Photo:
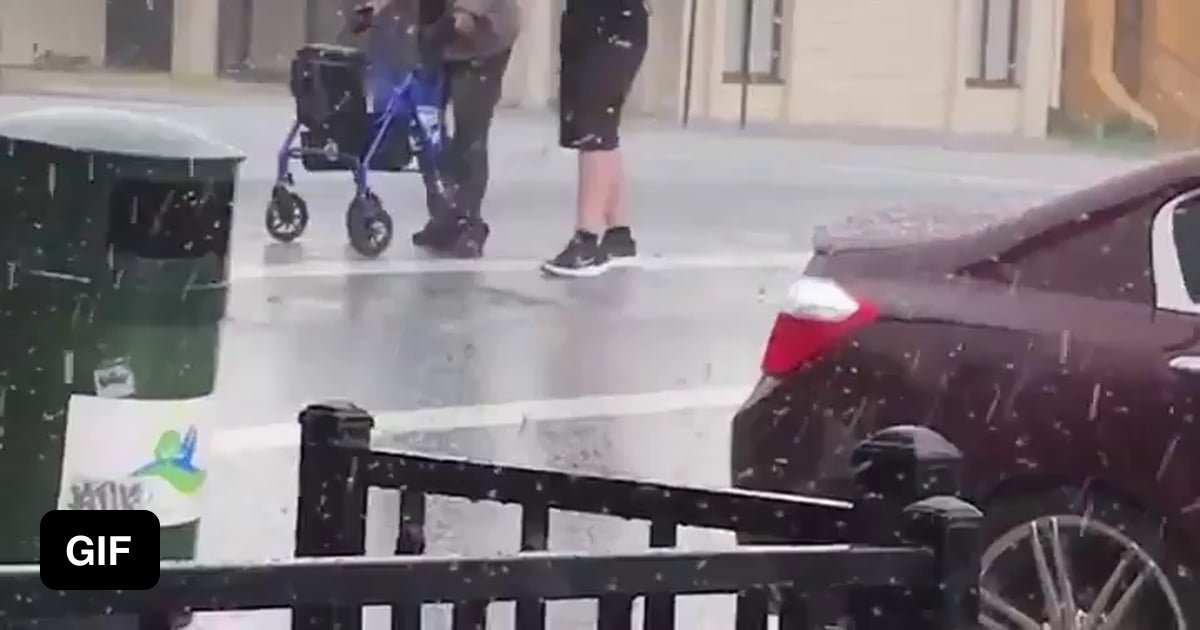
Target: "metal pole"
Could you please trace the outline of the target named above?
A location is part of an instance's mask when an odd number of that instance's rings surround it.
[[[689,10],[689,16],[688,35],[685,66],[685,80],[683,88],[683,101],[682,126],[687,127],[690,120],[690,114],[693,83],[696,28],[699,0],[691,0]]]
[[[304,13],[304,32],[305,40],[303,44],[311,43],[319,41],[318,24],[318,0],[307,0],[305,4]]]
[[[739,123],[741,129],[745,129],[747,124],[750,75],[750,65],[751,41],[753,32],[752,25],[754,5],[754,0],[744,0],[743,28],[742,30],[741,85]]]
[[[241,0],[240,7],[240,18],[242,22],[238,40],[238,49],[234,66],[239,71],[246,69],[250,63],[252,47],[253,27],[254,8],[252,0]]]

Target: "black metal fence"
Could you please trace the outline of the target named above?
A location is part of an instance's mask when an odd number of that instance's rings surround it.
[[[293,630],[361,628],[362,606],[391,606],[393,629],[421,629],[422,603],[452,603],[454,630],[484,629],[489,602],[515,600],[515,626],[521,630],[544,629],[547,600],[599,599],[598,629],[631,628],[633,600],[645,596],[644,628],[674,628],[676,595],[737,593],[737,630],[765,629],[771,597],[779,601],[780,629],[812,629],[807,594],[835,592],[844,595],[845,611],[859,630],[957,630],[976,627],[980,511],[956,498],[961,454],[938,434],[919,427],[892,427],[862,442],[853,454],[863,495],[855,502],[730,490],[712,490],[373,450],[370,444],[373,417],[351,404],[312,405],[302,412],[298,503],[294,560],[255,565],[164,564],[159,586],[143,592],[54,592],[41,587],[36,567],[16,567],[0,572],[0,598],[5,616],[33,619],[124,613],[142,615],[141,629],[159,629],[168,611],[291,608]],[[431,494],[521,505],[521,552],[508,558],[424,557],[425,509]],[[650,521],[649,551],[622,555],[588,555],[547,552],[549,514],[552,509]],[[396,554],[409,557],[364,558],[369,487],[398,489],[401,494]],[[680,525],[753,533],[805,544],[698,551],[674,548]]]

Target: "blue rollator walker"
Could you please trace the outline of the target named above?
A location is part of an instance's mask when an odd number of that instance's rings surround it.
[[[304,231],[310,218],[305,200],[293,190],[294,181],[289,162],[299,159],[307,171],[351,171],[356,191],[346,211],[346,227],[350,245],[361,255],[373,259],[387,249],[393,237],[393,221],[368,183],[370,171],[419,172],[428,192],[441,200],[444,207],[453,207],[452,196],[439,173],[440,156],[446,141],[443,105],[443,76],[436,64],[424,61],[411,68],[399,69],[392,60],[370,59],[359,49],[325,44],[309,44],[299,50],[291,66],[291,90],[296,101],[297,116],[278,154],[276,179],[266,214],[266,227],[271,236],[281,242],[294,242]],[[293,146],[299,136],[299,146]]]

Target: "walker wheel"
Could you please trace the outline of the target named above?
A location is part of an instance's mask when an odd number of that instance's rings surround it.
[[[383,212],[382,206],[382,202],[376,194],[370,189],[367,189],[352,201],[345,215],[345,226],[348,234],[352,229],[352,225],[356,217],[362,214],[364,209],[368,212]]]
[[[283,243],[290,243],[302,235],[306,229],[309,221],[309,214],[306,202],[300,196],[280,184],[273,188],[270,201],[265,214],[265,223],[268,233],[276,240]]]
[[[377,197],[369,193],[356,197],[350,204],[346,216],[349,241],[354,250],[366,258],[376,258],[389,247],[393,237],[393,225],[392,218],[383,208]]]

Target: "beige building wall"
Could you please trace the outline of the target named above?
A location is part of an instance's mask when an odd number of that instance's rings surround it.
[[[801,124],[875,126],[957,132],[1034,136],[1045,135],[1047,114],[1059,91],[1062,31],[1061,0],[1024,0],[1019,88],[967,88],[966,69],[976,46],[978,0],[786,0],[783,20],[782,83],[750,85],[747,112],[750,120]],[[651,0],[651,47],[630,99],[630,112],[678,120],[683,111],[690,8],[696,2],[697,15],[690,105],[692,118],[738,119],[742,86],[723,82],[726,35],[727,0]],[[75,0],[0,0],[0,64],[29,65],[36,51],[50,49],[66,54],[87,56],[100,64],[104,53],[104,3]],[[558,65],[558,24],[563,0],[521,0],[523,28],[504,83],[503,104],[544,108],[555,102]],[[304,11],[296,10],[296,0],[255,0],[249,63],[255,68],[285,71],[296,48],[304,43]],[[219,32],[218,0],[176,0],[173,72],[209,76],[216,73]],[[63,22],[62,14],[78,17]]]
[[[37,54],[49,50],[65,55],[87,57],[94,66],[103,65],[105,55],[106,21],[105,3],[79,0],[0,0],[0,65],[32,65]],[[177,0],[175,4],[172,61],[174,72],[192,75],[213,76],[217,69],[218,21],[218,0]]]
[[[254,69],[287,73],[296,50],[305,44],[305,14],[302,0],[255,0],[252,15],[250,46],[248,65]]]
[[[682,110],[687,32],[687,10],[690,0],[651,0],[653,15],[651,22],[650,44],[642,70],[633,87],[629,102],[629,109],[640,114],[668,118],[678,117]],[[522,32],[514,49],[505,81],[502,104],[541,108],[551,106],[557,99],[559,24],[564,0],[520,0],[522,11]]]
[[[967,65],[974,57],[978,34],[978,0],[785,0],[783,26],[782,84],[749,85],[747,107],[749,120],[799,124],[876,126],[962,133],[982,133],[1038,137],[1046,134],[1048,109],[1057,102],[1061,78],[1062,0],[1024,0],[1019,51],[1021,71],[1018,88],[966,87]],[[631,112],[676,119],[683,115],[689,17],[692,2],[697,10],[690,110],[692,118],[738,119],[742,86],[723,82],[727,4],[738,0],[651,0],[651,47],[628,104]],[[505,81],[505,104],[539,107],[553,103],[557,82],[558,19],[563,0],[522,0],[524,29]]]
[[[557,36],[560,7],[555,0],[520,0],[522,16],[522,32],[516,43],[504,81],[504,87],[501,101],[503,105],[535,108],[548,106],[552,101],[557,84],[557,61],[558,57]]]
[[[761,84],[749,86],[748,113],[749,120],[822,125],[876,126],[955,132],[1045,136],[1047,111],[1057,90],[1059,56],[1056,49],[1061,27],[1053,0],[1025,0],[1020,51],[1022,74],[1018,88],[967,88],[965,66],[973,56],[978,30],[976,0],[839,0],[789,0],[785,3],[783,31],[783,85]],[[696,0],[702,3],[697,31],[698,49],[693,100],[697,116],[736,121],[740,111],[741,85],[722,83],[726,25],[725,0]]]
[[[792,37],[784,42],[791,68],[784,76],[790,87],[785,110],[789,122],[827,124],[861,124],[868,122],[887,127],[916,128],[940,127],[944,122],[948,85],[947,69],[956,41],[951,17],[956,0],[852,0],[844,2],[796,0],[791,18]]]
[[[722,76],[725,71],[726,46],[730,44],[726,39],[726,2],[734,2],[738,0],[690,0],[698,3],[693,74],[692,117],[724,120],[736,120],[740,117],[742,87],[738,84],[724,83]],[[786,84],[753,84],[747,87],[747,119],[755,121],[783,121],[788,119],[787,106],[789,89]],[[784,46],[794,39],[795,22],[793,18],[796,0],[789,0],[784,11]],[[789,76],[794,60],[791,54],[784,53],[781,59],[783,76]]]
[[[214,76],[217,71],[218,46],[220,42],[219,23],[219,0],[177,0],[174,5],[173,28],[172,72],[176,74],[195,76]]]
[[[1049,110],[1057,104],[1060,82],[1062,19],[1055,0],[1034,1],[1023,4],[1021,31],[1024,35],[1019,54],[1019,87],[1000,89],[966,87],[961,69],[971,58],[973,38],[964,35],[977,28],[976,14],[960,8],[957,15],[958,29],[957,56],[958,68],[949,75],[954,81],[954,89],[951,93],[949,129],[958,132],[977,132],[1036,137],[1046,136]]]
[[[684,83],[686,66],[687,18],[691,0],[651,0],[653,14],[650,22],[649,45],[642,68],[634,84],[627,105],[631,110],[659,118],[679,118],[682,112]]]
[[[105,27],[106,19],[105,2],[73,0],[0,0],[0,64],[13,65],[30,65],[38,53],[50,50],[66,55],[85,56],[97,65],[103,62],[105,50]]]

